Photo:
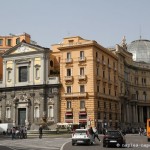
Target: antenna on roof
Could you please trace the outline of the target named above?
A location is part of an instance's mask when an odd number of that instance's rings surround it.
[[[140,26],[140,41],[142,37],[141,34],[141,24]]]

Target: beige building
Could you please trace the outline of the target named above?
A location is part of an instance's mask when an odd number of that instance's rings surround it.
[[[62,43],[58,44],[52,45],[52,55],[56,56],[55,65],[60,67],[60,81],[62,85],[61,89],[60,100],[61,104],[60,109],[60,121],[69,123],[80,124],[80,126],[88,126],[86,125],[98,126],[99,129],[106,126],[113,127],[118,127],[120,120],[120,105],[118,89],[118,58],[111,52],[107,49],[98,44],[96,41],[86,40],[78,36],[74,37],[64,38]]]

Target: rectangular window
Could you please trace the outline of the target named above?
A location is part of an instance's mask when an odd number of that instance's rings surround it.
[[[9,82],[11,79],[11,72],[12,71],[8,70],[8,74],[7,79]]]
[[[101,91],[99,90],[99,86],[97,86],[97,92]]]
[[[67,101],[67,107],[68,109],[71,108],[71,101]]]
[[[67,54],[67,59],[70,59],[71,57],[71,53],[69,51]]]
[[[86,108],[85,107],[85,102],[86,101],[82,100],[80,102],[80,109]]]
[[[105,88],[103,88],[103,92],[105,95]]]
[[[48,110],[49,112],[48,117],[53,118],[54,116],[54,112],[53,105],[50,105]]]
[[[19,82],[27,82],[28,77],[28,73],[27,66],[21,66],[23,67],[19,67]]]
[[[6,118],[10,118],[10,107],[6,107]]]
[[[3,45],[3,39],[0,39],[0,45]]]
[[[99,68],[97,68],[97,77],[99,74]]]
[[[85,86],[84,85],[80,85],[80,92],[83,93],[85,92]]]
[[[67,86],[67,93],[71,93],[71,86]]]
[[[80,58],[84,58],[84,51],[80,51]]]
[[[84,68],[80,68],[80,75],[84,75]]]
[[[40,76],[40,72],[39,68],[36,68],[36,74],[35,72],[36,78],[37,80]]]
[[[67,69],[67,76],[71,76],[71,69]]]
[[[34,118],[39,118],[39,106],[35,106],[37,107],[34,107]]]
[[[11,46],[13,44],[11,42],[13,41],[11,39],[7,39],[7,43],[6,44],[7,46]]]
[[[16,44],[19,44],[20,42],[20,38],[17,38],[16,40]]]

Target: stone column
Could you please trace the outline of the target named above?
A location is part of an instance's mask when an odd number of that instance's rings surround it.
[[[13,107],[13,126],[16,126],[16,104],[14,102]]]
[[[41,57],[41,61],[40,74],[41,84],[44,84],[45,80],[44,77],[45,79],[45,70],[44,66],[45,68],[44,61],[44,57],[45,56]]]
[[[30,71],[29,72],[30,75],[28,76],[30,76],[29,81],[30,84],[34,85],[34,77],[35,79],[34,72],[34,58],[31,58],[31,66],[29,68]]]
[[[135,122],[135,105],[131,106],[133,107],[133,122]]]
[[[137,104],[135,104],[135,122],[138,122],[138,113],[137,108]]]
[[[127,122],[129,123],[130,122],[129,115],[129,104],[127,104]]]
[[[3,84],[5,88],[6,85],[6,61],[3,61]]]
[[[15,64],[15,60],[13,60],[13,64],[12,77],[12,82],[13,86],[15,86],[16,78],[15,74],[17,73],[15,73],[16,69]]]
[[[28,110],[28,105],[27,103],[26,112],[26,118],[25,123],[27,127],[29,124],[28,118],[28,114],[29,108]]]
[[[141,107],[141,122],[143,123],[144,122],[143,115],[143,107]]]

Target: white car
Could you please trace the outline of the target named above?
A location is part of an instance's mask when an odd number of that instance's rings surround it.
[[[72,145],[79,144],[86,144],[90,145],[91,144],[92,146],[93,142],[93,138],[89,133],[88,129],[76,129],[74,133],[72,135]]]

